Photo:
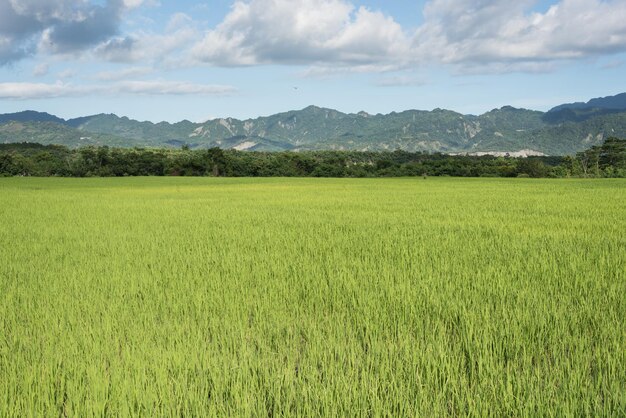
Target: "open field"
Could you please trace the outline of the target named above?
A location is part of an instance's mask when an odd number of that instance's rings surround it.
[[[626,416],[626,182],[622,180],[430,179],[230,179],[203,178],[35,179],[0,178],[0,416],[445,416]]]

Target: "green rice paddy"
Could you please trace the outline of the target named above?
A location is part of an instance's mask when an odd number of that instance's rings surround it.
[[[0,179],[0,417],[181,416],[420,416],[431,417],[454,416],[626,416],[626,184],[625,180],[426,179],[226,179],[203,178],[45,179]]]

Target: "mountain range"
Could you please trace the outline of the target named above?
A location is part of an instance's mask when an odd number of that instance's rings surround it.
[[[585,103],[562,104],[544,112],[506,106],[477,116],[458,113],[450,110],[436,109],[430,111],[412,110],[372,115],[365,112],[351,114],[314,106],[255,119],[241,120],[230,118],[213,119],[203,123],[194,123],[187,120],[173,124],[165,122],[158,123],[142,122],[110,114],[102,114],[67,120],[45,113],[31,111],[9,114],[0,114],[0,143],[31,142],[70,146],[103,145],[123,147],[178,147],[203,148],[218,147],[229,149],[262,151],[303,150],[358,150],[365,151],[396,150],[478,154],[483,153],[514,152],[520,155],[554,155],[571,154],[598,144],[609,136],[626,137],[626,92],[615,96],[593,99]]]

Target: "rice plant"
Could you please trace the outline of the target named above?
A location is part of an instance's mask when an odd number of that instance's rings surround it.
[[[626,183],[622,180],[430,179],[224,179],[206,178],[42,179],[0,178],[0,416],[373,416],[626,416]]]

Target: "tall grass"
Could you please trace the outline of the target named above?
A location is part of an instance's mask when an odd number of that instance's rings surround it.
[[[626,184],[623,180],[383,179],[224,179],[134,178],[130,179],[1,179],[0,189],[0,416],[586,416],[625,416],[626,410]]]

